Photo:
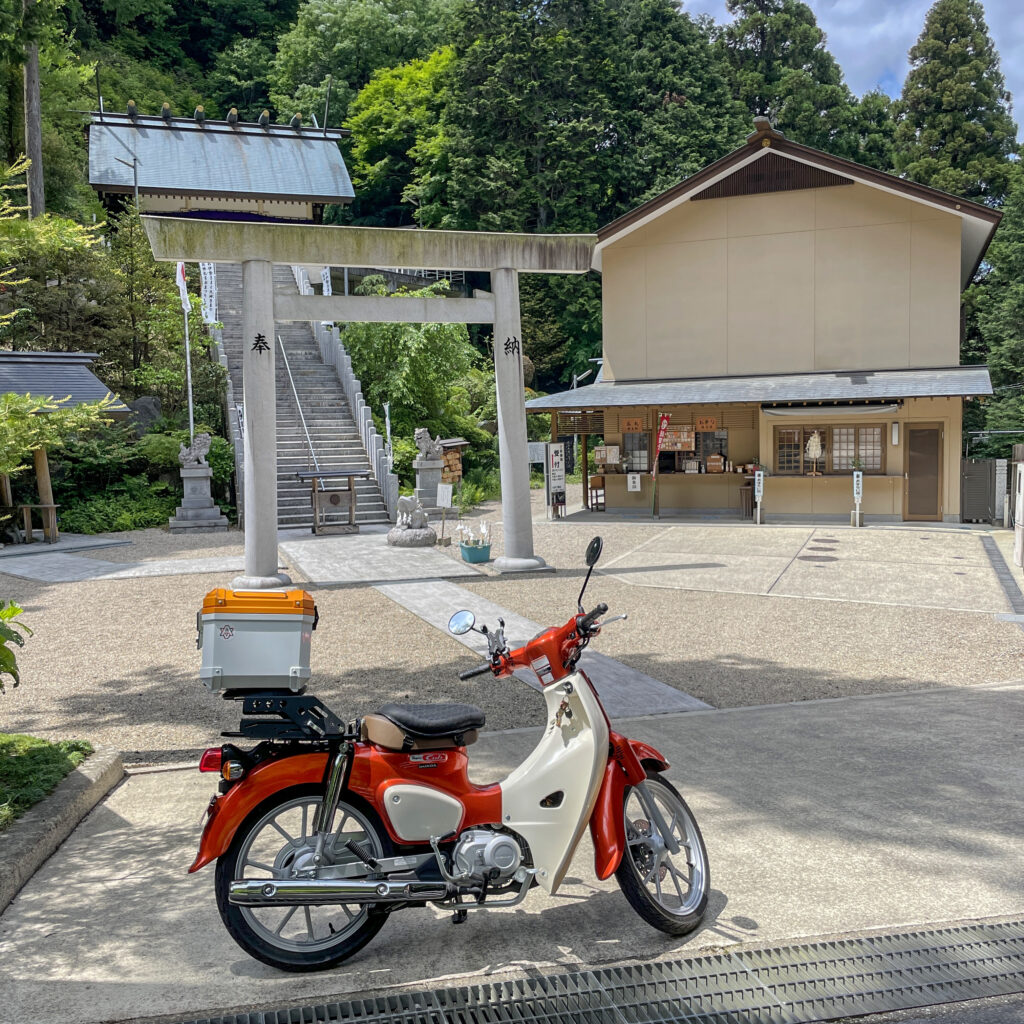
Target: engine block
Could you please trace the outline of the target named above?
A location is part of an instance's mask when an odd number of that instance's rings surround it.
[[[452,854],[456,873],[484,881],[499,882],[511,877],[521,864],[522,854],[519,844],[513,836],[488,829],[469,829],[459,839]]]

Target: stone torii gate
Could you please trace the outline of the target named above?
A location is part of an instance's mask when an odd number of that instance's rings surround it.
[[[504,555],[494,562],[500,572],[532,571],[547,567],[533,551],[518,273],[587,273],[597,236],[466,232],[201,220],[147,216],[142,217],[156,260],[168,261],[242,263],[243,292],[243,350],[245,550],[245,574],[233,581],[237,588],[276,587],[291,581],[277,571],[277,487],[274,320],[381,322],[453,322],[493,324],[504,542]],[[293,265],[482,271],[491,273],[491,293],[476,292],[472,298],[429,298],[395,301],[385,297],[274,295],[273,264]]]

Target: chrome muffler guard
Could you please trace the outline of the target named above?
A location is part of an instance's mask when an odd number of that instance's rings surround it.
[[[453,895],[453,888],[445,882],[323,879],[257,879],[259,880],[234,880],[229,887],[228,900],[232,904],[248,906],[307,906],[343,903],[365,904],[437,901]]]

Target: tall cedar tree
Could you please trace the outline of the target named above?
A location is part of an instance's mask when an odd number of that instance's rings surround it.
[[[418,219],[423,226],[520,231],[592,231],[736,146],[748,127],[742,109],[731,99],[724,72],[703,32],[669,0],[482,0],[462,7],[455,61],[447,78],[440,128],[410,194],[419,205]],[[597,279],[523,279],[524,342],[538,372],[538,386],[551,387],[586,365],[600,349],[600,291]]]
[[[1010,114],[1009,101],[994,44],[988,34],[981,4],[975,0],[937,0],[928,12],[922,34],[910,52],[911,69],[905,81],[899,107],[894,156],[897,170],[911,179],[962,197],[998,204],[1005,196],[1011,170],[1009,159],[1015,148],[1016,127]]]
[[[842,157],[858,158],[857,103],[844,81],[841,69],[825,45],[825,39],[809,6],[797,0],[727,0],[727,8],[735,20],[718,31],[718,50],[729,65],[735,95],[752,115],[767,115],[774,126],[795,141]]]
[[[973,424],[995,430],[1024,428],[1024,362],[1024,178],[1018,162],[1012,165],[1003,218],[987,256],[991,269],[982,288],[973,288],[980,308],[977,317],[982,353],[987,356],[996,396],[983,406],[984,421],[975,415]],[[977,453],[1006,457],[1011,443],[1024,441],[1024,429],[1019,437],[996,437]]]

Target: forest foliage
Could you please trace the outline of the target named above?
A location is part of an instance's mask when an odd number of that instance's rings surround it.
[[[147,114],[169,101],[175,114],[189,114],[201,102],[210,118],[236,107],[244,120],[267,108],[276,120],[323,118],[330,91],[330,123],[353,129],[343,146],[357,192],[355,203],[326,211],[330,222],[516,231],[592,231],[741,144],[759,113],[798,142],[1006,210],[1003,227],[965,297],[963,359],[992,363],[998,398],[972,414],[974,424],[1021,424],[1024,365],[1024,209],[1014,121],[996,53],[979,0],[935,0],[911,51],[902,95],[852,94],[810,7],[799,0],[728,0],[725,24],[691,16],[675,0],[195,0],[187,5],[148,0],[0,0],[0,159],[12,165],[24,149],[20,65],[28,41],[38,42],[42,69],[46,224],[3,222],[3,264],[21,283],[4,289],[4,312],[17,314],[1,330],[0,345],[88,348],[102,353],[101,374],[110,385],[134,393],[180,394],[181,349],[170,276],[153,262],[131,209],[109,220],[87,185],[83,111],[95,109],[97,82],[108,109],[122,110],[130,98]],[[479,331],[362,325],[346,329],[346,341],[363,370],[375,414],[386,395],[397,423],[419,417],[467,431],[482,408],[459,383],[486,362],[487,340]],[[523,277],[522,309],[525,350],[541,390],[560,389],[600,351],[600,278]],[[394,354],[373,381],[375,345]],[[425,372],[421,352],[431,346],[444,354]]]

